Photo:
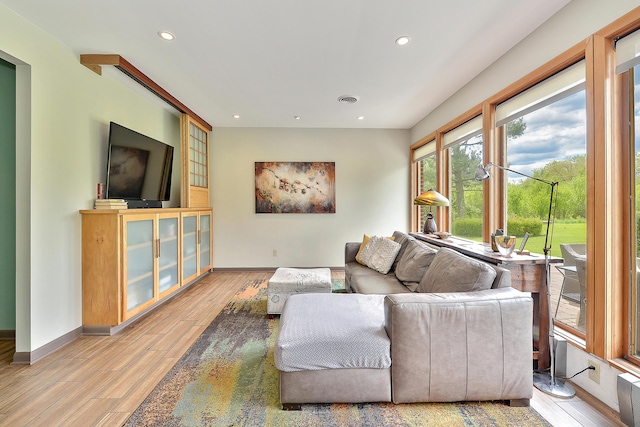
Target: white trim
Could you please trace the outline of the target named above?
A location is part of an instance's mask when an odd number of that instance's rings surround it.
[[[482,114],[472,119],[446,133],[443,136],[443,148],[446,149],[451,147],[456,144],[469,139],[482,133]]]
[[[496,126],[501,126],[513,120],[585,89],[586,76],[585,61],[581,61],[565,69],[530,88],[507,100],[496,106]]]
[[[413,150],[413,156],[414,162],[418,162],[426,158],[435,154],[436,150],[436,143],[435,139],[434,139]]]
[[[616,74],[620,74],[640,64],[640,30],[638,30],[616,41],[615,45],[616,55],[616,66],[615,70]]]

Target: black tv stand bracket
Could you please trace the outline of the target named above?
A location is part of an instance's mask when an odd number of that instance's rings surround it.
[[[158,200],[147,200],[144,199],[140,200],[127,200],[128,209],[151,208],[162,208],[162,201]]]

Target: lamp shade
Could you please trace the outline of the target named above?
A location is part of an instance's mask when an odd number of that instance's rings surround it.
[[[434,190],[431,189],[421,194],[416,198],[414,200],[414,205],[440,206],[449,206],[449,200],[441,194]]]

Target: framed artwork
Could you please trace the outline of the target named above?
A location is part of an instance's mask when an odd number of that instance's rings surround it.
[[[335,213],[335,162],[255,162],[255,205],[256,213]]]

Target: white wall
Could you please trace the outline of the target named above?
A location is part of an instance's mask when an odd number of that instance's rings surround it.
[[[415,142],[511,84],[599,30],[633,9],[640,6],[640,2],[636,0],[572,0],[569,4],[491,66],[418,123],[411,131],[411,140]],[[584,373],[572,380],[591,394],[614,409],[618,411],[618,401],[615,387],[617,371],[602,361],[601,368],[601,383],[597,384],[588,378],[588,374]],[[594,359],[594,356],[570,345],[567,358],[567,373],[571,375],[587,367],[587,359]]]
[[[108,121],[114,121],[172,145],[179,145],[179,118],[149,96],[132,90],[118,80],[108,75],[100,77],[80,64],[78,56],[57,41],[0,4],[0,53],[4,59],[20,63],[18,80],[31,86],[17,96],[30,97],[28,101],[19,98],[19,113],[27,104],[27,111],[19,119],[17,174],[19,180],[17,202],[18,219],[17,244],[17,352],[31,352],[80,327],[82,322],[81,301],[81,220],[78,210],[92,208],[97,182],[105,182]]]
[[[361,240],[363,234],[391,234],[395,229],[408,231],[410,202],[409,197],[409,131],[397,130],[366,130],[274,128],[214,128],[212,136],[211,165],[212,187],[211,192],[214,211],[214,268],[321,267],[344,267],[344,242]],[[256,214],[254,192],[254,163],[261,161],[319,161],[336,162],[336,214]],[[272,256],[275,248],[279,256]]]

